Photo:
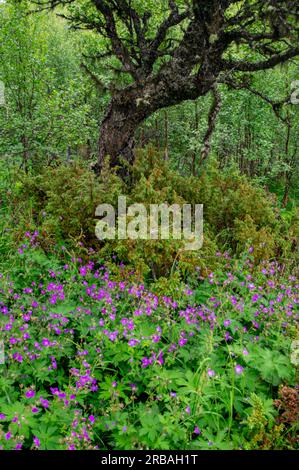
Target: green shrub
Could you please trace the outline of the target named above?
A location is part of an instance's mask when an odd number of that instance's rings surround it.
[[[99,178],[88,168],[79,162],[54,168],[46,168],[38,177],[17,173],[12,200],[18,215],[16,224],[20,229],[38,227],[49,244],[58,239],[62,239],[74,244],[80,242],[96,248],[102,258],[109,258],[113,256],[133,267],[141,276],[150,273],[153,278],[172,274],[177,270],[184,279],[198,266],[204,276],[217,267],[220,261],[216,255],[217,250],[240,254],[251,246],[256,260],[268,259],[277,254],[287,257],[290,250],[294,250],[295,234],[289,230],[294,218],[288,223],[281,217],[274,200],[268,196],[262,189],[254,186],[235,169],[220,171],[217,162],[213,159],[200,177],[182,176],[172,169],[156,150],[150,147],[136,152],[136,161],[132,171],[132,180],[130,185],[121,180],[106,162]],[[116,207],[120,194],[127,196],[127,204],[138,202],[148,205],[156,203],[204,204],[204,244],[201,250],[192,252],[182,251],[183,241],[173,240],[116,240],[100,243],[95,236],[95,208],[102,203],[109,203]],[[30,201],[25,208],[23,200]]]

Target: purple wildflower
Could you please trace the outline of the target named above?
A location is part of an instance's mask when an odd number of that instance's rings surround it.
[[[27,391],[25,395],[27,399],[28,398],[29,399],[34,397],[35,395],[35,391],[31,389]]]
[[[243,372],[244,368],[240,365],[237,364],[235,368],[235,371],[237,375],[241,375]]]
[[[34,436],[33,441],[36,448],[39,448],[41,444],[39,438],[36,436]]]

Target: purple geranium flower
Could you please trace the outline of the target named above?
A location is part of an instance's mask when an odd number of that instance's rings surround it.
[[[29,399],[34,397],[35,395],[35,391],[31,389],[29,390],[25,393],[26,398],[27,398]]]
[[[33,440],[35,447],[39,448],[41,444],[39,438],[35,436],[33,439]]]
[[[95,417],[92,415],[90,415],[89,418],[88,418],[91,423],[94,424],[95,420]]]
[[[240,365],[237,364],[235,368],[235,371],[237,375],[241,375],[243,372],[244,368]]]

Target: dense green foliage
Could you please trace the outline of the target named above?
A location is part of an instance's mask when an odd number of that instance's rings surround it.
[[[0,8],[0,80],[4,83],[6,105],[0,107],[0,153],[7,158],[14,157],[24,168],[29,167],[36,173],[46,163],[66,162],[79,155],[93,163],[96,159],[98,140],[98,127],[113,89],[126,82],[126,77],[113,72],[114,60],[110,58],[112,69],[106,63],[98,65],[96,77],[106,88],[98,88],[89,74],[80,65],[101,46],[101,39],[91,32],[74,32],[60,19],[50,12],[27,16],[23,13],[28,10],[28,2],[20,2],[15,6],[12,0]],[[242,172],[277,193],[282,203],[285,190],[291,195],[291,201],[298,197],[295,186],[298,178],[297,138],[298,132],[298,106],[291,103],[285,105],[278,115],[290,121],[291,127],[274,113],[271,105],[247,90],[229,90],[223,86],[221,90],[223,102],[213,137],[212,154],[217,155],[221,168],[230,167],[234,161]],[[192,102],[185,102],[166,111],[158,111],[137,130],[137,143],[141,146],[151,142],[169,157],[172,165],[182,173],[193,171],[197,174],[201,172],[200,154],[207,125],[210,97],[206,96]],[[251,88],[268,97],[274,102],[279,102],[297,90],[298,68],[293,62],[270,71],[258,72],[251,81]]]
[[[296,278],[284,274],[282,267],[275,263],[265,263],[255,269],[250,256],[237,263],[224,254],[225,270],[212,271],[203,283],[198,271],[193,276],[194,290],[178,284],[173,297],[152,293],[121,265],[114,273],[94,263],[95,253],[87,260],[72,257],[64,247],[55,247],[55,256],[46,256],[41,247],[44,240],[36,233],[27,233],[8,275],[1,275],[2,338],[5,342],[6,363],[2,365],[0,404],[1,410],[0,441],[6,450],[22,445],[26,448],[55,449],[144,449],[148,448],[163,449],[287,449],[294,445],[296,429],[295,375],[298,364],[296,345]],[[289,384],[279,392],[285,400],[273,402],[281,384]]]
[[[212,162],[200,177],[182,176],[172,169],[155,150],[150,148],[145,151],[139,151],[134,170],[133,180],[128,186],[107,165],[99,179],[81,163],[44,169],[38,175],[28,176],[24,173],[12,174],[9,176],[15,180],[14,186],[7,202],[13,215],[7,228],[20,227],[14,232],[17,240],[23,235],[24,231],[39,228],[50,245],[57,239],[72,244],[80,241],[97,247],[103,259],[109,260],[112,255],[117,255],[118,260],[130,265],[142,274],[151,274],[154,278],[179,270],[185,279],[195,266],[200,266],[205,273],[214,267],[216,250],[228,250],[235,254],[240,254],[252,245],[256,261],[278,257],[285,260],[297,248],[296,235],[298,228],[298,217],[296,209],[280,214],[276,198],[268,195],[260,188],[253,185],[234,167],[220,171],[216,162]],[[167,240],[112,240],[108,243],[100,243],[95,236],[95,211],[98,204],[107,203],[117,207],[119,193],[126,195],[128,205],[132,203],[157,204],[167,201],[171,204],[179,203],[204,204],[205,242],[202,250],[193,252],[182,251],[183,241]]]

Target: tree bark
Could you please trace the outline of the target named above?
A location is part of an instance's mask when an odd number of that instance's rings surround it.
[[[203,147],[201,151],[201,164],[206,160],[209,155],[211,148],[211,142],[212,136],[216,126],[216,120],[221,108],[221,96],[216,86],[212,89],[213,95],[213,100],[209,114],[208,121],[208,128],[205,135],[204,139],[204,143]]]
[[[123,167],[125,162],[132,164],[134,160],[134,135],[137,128],[142,122],[156,111],[180,103],[185,100],[189,99],[193,100],[200,96],[202,96],[212,89],[215,84],[216,77],[211,73],[207,76],[199,76],[193,79],[182,77],[175,73],[175,68],[174,71],[166,71],[157,78],[150,79],[145,83],[134,84],[123,90],[116,91],[112,98],[100,127],[100,132],[98,162],[94,168],[96,172],[100,172],[105,157],[110,156],[110,167]],[[172,78],[176,75],[176,79]]]
[[[110,103],[106,114],[100,126],[99,151],[99,158],[95,170],[100,171],[105,158],[109,156],[111,168],[122,167],[125,160],[128,164],[132,164],[134,160],[134,135],[137,128],[148,115],[143,106],[138,106],[138,95],[130,93],[120,93],[113,97]]]

